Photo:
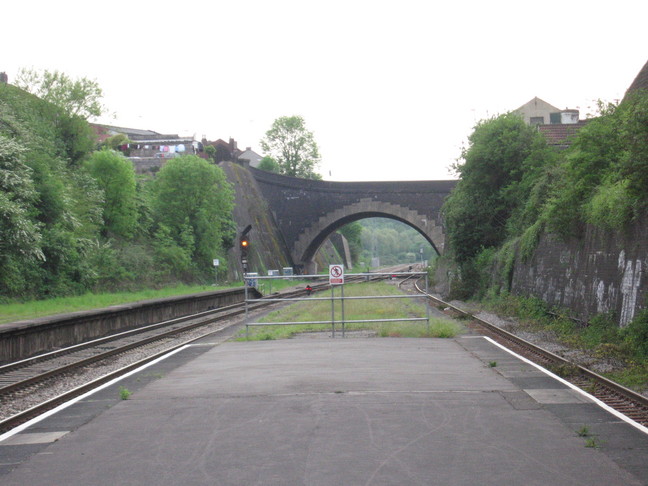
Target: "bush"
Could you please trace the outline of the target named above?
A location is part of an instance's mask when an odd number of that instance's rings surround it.
[[[648,309],[642,309],[623,331],[623,337],[625,342],[630,348],[635,356],[641,358],[648,358]]]
[[[607,181],[598,187],[590,201],[586,204],[585,209],[586,222],[605,229],[617,229],[621,228],[631,220],[636,202],[636,198],[631,195],[629,191],[630,182],[627,179],[615,182]]]

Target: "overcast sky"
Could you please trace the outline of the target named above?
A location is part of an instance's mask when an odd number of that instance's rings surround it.
[[[301,115],[314,135],[322,155],[321,173],[327,180],[418,180],[455,178],[449,171],[477,120],[515,109],[536,96],[560,108],[579,108],[583,119],[598,98],[608,101],[620,99],[648,58],[647,0],[484,1],[455,0],[451,2],[419,1],[309,0],[115,1],[110,2],[21,0],[8,2],[2,7],[0,70],[7,73],[11,82],[21,67],[62,71],[71,76],[95,79],[104,90],[104,102],[117,117],[99,120],[109,124],[213,139],[233,137],[242,149],[249,146],[261,154],[259,141],[278,116]]]

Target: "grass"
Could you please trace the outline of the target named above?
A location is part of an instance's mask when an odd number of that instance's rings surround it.
[[[606,377],[635,391],[642,392],[648,389],[648,313],[645,317],[641,312],[625,329],[620,328],[611,314],[600,314],[592,317],[587,324],[575,322],[564,315],[565,310],[553,309],[539,299],[514,296],[509,294],[491,295],[481,303],[487,308],[500,315],[514,316],[520,319],[519,330],[540,331],[550,332],[560,343],[570,348],[586,350],[595,358],[608,359],[617,364],[617,370],[601,373]],[[572,370],[560,368],[552,371],[565,378],[574,372]]]
[[[600,447],[600,443],[597,437],[587,437],[585,443],[585,447],[598,449]]]
[[[576,431],[577,435],[580,437],[588,437],[590,434],[590,430],[588,426],[587,425],[583,425],[581,428]]]
[[[0,324],[44,316],[106,307],[114,305],[144,300],[196,293],[227,288],[223,286],[216,287],[207,285],[193,286],[180,285],[156,290],[150,289],[137,292],[129,292],[94,294],[90,293],[79,296],[65,297],[43,300],[38,300],[23,302],[16,302],[0,304]]]
[[[347,300],[344,307],[346,321],[369,319],[381,319],[422,317],[426,315],[425,307],[419,299],[404,299],[385,299]],[[431,319],[429,333],[425,321],[377,323],[351,323],[345,325],[345,330],[370,330],[382,337],[455,337],[462,329],[459,323],[446,319]],[[313,300],[297,302],[269,314],[260,321],[266,323],[279,322],[331,321],[331,300]],[[300,332],[331,331],[331,324],[299,324],[301,325],[253,326],[249,327],[249,340],[287,339]],[[344,297],[402,295],[401,291],[394,286],[384,282],[344,285]],[[335,307],[336,332],[341,331],[341,303],[336,300]],[[314,298],[331,297],[331,291],[323,291],[312,294]],[[336,288],[335,297],[341,296],[341,288]],[[242,330],[240,339],[245,341],[245,330]]]
[[[624,386],[635,390],[642,391],[648,389],[648,360],[641,361],[631,361],[624,369],[613,372],[601,373],[608,378]]]
[[[123,400],[128,400],[133,392],[130,391],[126,388],[122,386],[119,387],[120,399]]]

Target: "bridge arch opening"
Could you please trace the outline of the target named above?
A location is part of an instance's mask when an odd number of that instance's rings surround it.
[[[422,231],[406,221],[381,213],[371,213],[345,218],[323,231],[322,235],[313,244],[311,260],[319,262],[342,263],[350,267],[359,265],[363,270],[373,268],[403,264],[421,264],[434,259],[439,253],[434,244]],[[338,259],[334,261],[330,261],[331,255],[330,251],[321,251],[326,240],[337,232],[341,233],[348,239],[343,246],[340,236],[331,239],[336,251]],[[357,241],[343,231],[346,225],[358,222],[362,230]]]
[[[431,247],[438,256],[440,253],[432,239],[422,230],[413,224],[400,218],[388,214],[377,212],[369,212],[348,216],[340,219],[325,228],[313,239],[304,252],[302,260],[308,262],[312,260],[319,249],[330,236],[337,231],[347,225],[354,222],[374,218],[387,219],[400,222],[409,227],[414,229]]]
[[[318,250],[331,235],[344,226],[353,222],[371,218],[383,218],[400,222],[414,230],[423,237],[423,241],[427,242],[437,255],[441,254],[443,250],[444,235],[441,226],[422,215],[410,209],[393,204],[370,201],[371,209],[366,208],[367,204],[361,201],[359,204],[346,206],[332,214],[327,214],[301,234],[295,248],[296,263],[302,267],[307,273],[315,273],[317,269],[314,262],[314,258]]]

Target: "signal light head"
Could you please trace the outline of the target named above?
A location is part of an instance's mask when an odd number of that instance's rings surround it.
[[[245,248],[249,246],[249,241],[246,239],[242,239],[240,243],[241,247],[243,247]]]

